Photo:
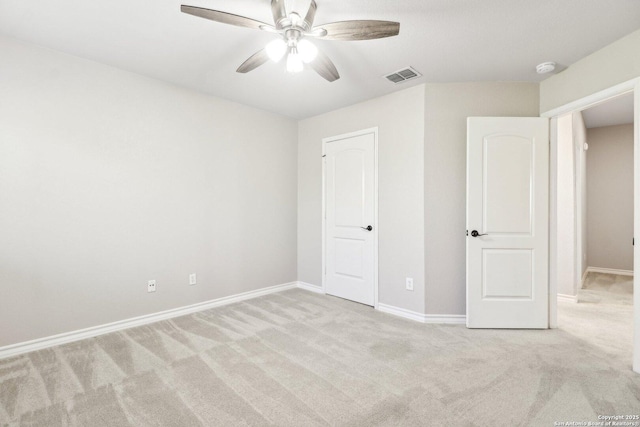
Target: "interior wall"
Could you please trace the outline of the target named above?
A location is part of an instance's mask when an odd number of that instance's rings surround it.
[[[587,153],[588,177],[587,181],[588,217],[588,240],[589,266],[633,271],[633,251],[632,240],[633,236],[634,192],[633,180],[634,174],[634,151],[633,124],[588,129],[587,134],[589,149]]]
[[[200,94],[100,64],[0,37],[0,237],[0,346],[125,319],[296,280],[297,122],[280,116]],[[146,293],[148,279],[157,279],[157,293]],[[188,273],[197,273],[198,285],[188,286]]]
[[[635,101],[636,121],[640,110],[640,96],[637,83],[634,79],[640,78],[640,57],[637,53],[640,46],[640,29],[573,64],[563,71],[548,78],[540,83],[540,113],[547,117],[558,114],[552,110],[561,109],[565,111],[572,109],[568,104],[576,102],[574,109],[587,107],[585,98],[590,97],[600,92],[629,81],[636,87]],[[640,291],[638,283],[634,283],[634,331],[640,331]],[[633,367],[635,372],[640,372],[640,333],[636,333],[634,340],[634,358]],[[640,225],[640,200],[635,196],[635,218],[634,222]],[[640,165],[640,153],[635,152],[634,159],[636,165]],[[636,141],[640,138],[640,129],[634,129]],[[640,180],[640,173],[634,173],[634,181]],[[633,260],[640,265],[640,255]],[[611,91],[609,96],[617,94]],[[552,174],[552,187],[554,177]]]
[[[557,293],[562,295],[571,296],[577,296],[575,259],[576,241],[576,225],[575,162],[573,115],[568,114],[558,118],[557,127],[558,136],[557,143],[557,190],[556,194],[557,218],[557,238],[556,245],[558,259],[556,269]]]
[[[640,110],[640,95],[637,90],[638,86],[634,79],[640,78],[640,57],[637,53],[640,46],[640,29],[576,62],[563,71],[548,78],[540,83],[540,113],[547,117],[558,114],[552,110],[561,109],[565,111],[573,109],[568,104],[576,102],[574,109],[587,107],[587,97],[592,97],[599,92],[610,89],[617,85],[628,82],[636,87],[635,101],[636,121]],[[634,330],[640,331],[640,293],[638,283],[634,283]],[[636,333],[634,341],[634,359],[633,366],[635,372],[640,372],[640,333]],[[634,222],[640,225],[640,200],[635,196],[635,218]],[[635,165],[640,165],[640,154],[636,152],[634,156]],[[634,129],[636,141],[639,137],[640,129]],[[634,181],[639,180],[640,173],[634,173]],[[634,263],[640,263],[640,257],[634,257]],[[611,91],[609,96],[617,94]],[[552,174],[552,186],[554,177]]]
[[[382,97],[307,119],[299,121],[298,170],[298,280],[317,286],[322,285],[322,139],[372,127],[378,127],[379,233],[379,302],[385,304],[421,313],[424,313],[424,168],[423,164],[424,138],[424,86],[420,85]],[[414,278],[414,291],[405,290],[405,277]]]
[[[571,65],[565,70],[546,79],[540,83],[540,113],[544,113],[595,93],[640,76],[640,57],[637,53],[640,49],[640,29],[582,59]]]
[[[539,87],[537,83],[501,83],[479,82],[475,83],[463,83],[427,84],[425,90],[424,124],[425,128],[424,157],[425,214],[424,218],[426,309],[427,314],[466,314],[466,239],[465,235],[466,217],[466,118],[472,116],[505,116],[538,117]]]

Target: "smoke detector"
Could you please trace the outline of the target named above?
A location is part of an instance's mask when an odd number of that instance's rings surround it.
[[[536,66],[536,70],[538,74],[544,74],[549,73],[555,70],[556,66],[556,62],[546,62],[539,64]]]

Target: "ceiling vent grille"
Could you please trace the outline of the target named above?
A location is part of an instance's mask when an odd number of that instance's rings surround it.
[[[418,71],[411,67],[407,67],[385,76],[385,78],[395,84],[401,83],[410,80],[417,78],[422,76]]]

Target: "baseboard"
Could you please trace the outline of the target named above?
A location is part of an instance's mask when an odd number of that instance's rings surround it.
[[[586,271],[587,273],[592,272],[596,273],[611,274],[617,275],[632,276],[635,274],[632,270],[627,270],[613,269],[607,268],[593,267],[589,266]]]
[[[37,350],[68,343],[105,334],[185,315],[266,295],[298,287],[300,282],[293,282],[242,293],[164,311],[114,322],[42,338],[6,346],[0,348],[0,359],[6,358]]]
[[[561,294],[558,293],[557,296],[558,301],[562,301],[569,302],[577,303],[578,302],[578,298],[576,294],[576,296],[571,295]]]
[[[432,324],[459,324],[466,325],[466,315],[433,315],[425,314],[425,323]]]
[[[401,308],[381,303],[379,303],[377,309],[382,312],[394,315],[422,323],[439,324],[466,324],[466,315],[436,315],[424,314]]]
[[[324,291],[321,286],[314,285],[309,283],[299,281],[295,283],[297,283],[297,287],[301,289],[302,289],[316,293],[324,294]]]
[[[423,323],[425,323],[424,314],[419,313],[405,309],[381,303],[378,303],[377,310],[385,313],[390,314],[412,320]]]
[[[589,273],[589,269],[587,267],[584,272],[581,279],[580,285],[580,289],[583,289],[585,284],[588,273]]]
[[[394,315],[422,323],[445,324],[466,324],[466,315],[434,315],[424,314],[401,308],[381,303],[378,303],[377,310],[385,313]],[[297,281],[297,286],[298,288],[317,293],[324,294],[322,287],[304,282]]]

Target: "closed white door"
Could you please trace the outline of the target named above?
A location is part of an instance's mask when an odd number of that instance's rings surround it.
[[[376,210],[375,167],[376,157],[375,153],[376,131],[372,130],[324,140],[325,184],[325,273],[324,284],[326,293],[368,305],[375,306],[376,252],[376,233],[375,214]]]
[[[548,328],[548,205],[549,135],[548,118],[493,118],[468,118],[467,163],[467,328]]]

